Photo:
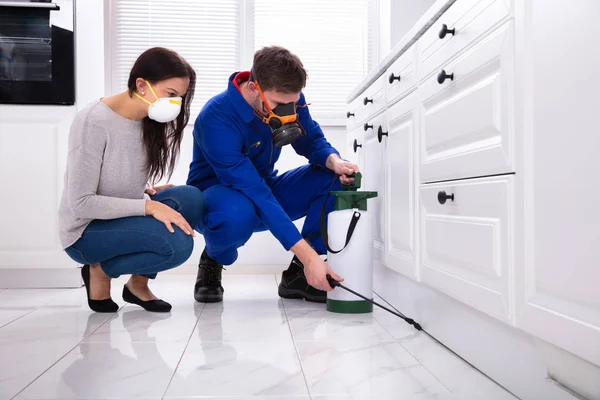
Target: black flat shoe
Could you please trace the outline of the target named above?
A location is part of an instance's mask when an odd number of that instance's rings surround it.
[[[94,300],[90,299],[90,292],[89,288],[90,284],[90,265],[87,264],[82,267],[81,273],[83,281],[85,286],[88,304],[91,310],[100,313],[114,313],[118,311],[119,307],[111,298],[100,300]]]
[[[126,302],[138,305],[145,309],[146,311],[157,312],[168,312],[172,309],[172,305],[162,300],[155,300],[143,301],[136,296],[130,291],[126,285],[124,285],[123,290],[123,300]]]

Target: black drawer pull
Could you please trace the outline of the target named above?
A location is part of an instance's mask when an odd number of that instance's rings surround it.
[[[390,84],[393,84],[394,80],[398,80],[399,81],[401,80],[401,76],[400,75],[396,76],[395,77],[394,73],[391,73],[391,74],[388,79]]]
[[[374,126],[367,123],[366,122],[363,126],[364,131],[367,131],[368,129],[372,129],[373,127]]]
[[[383,136],[388,136],[388,132],[384,132],[382,126],[379,126],[378,131],[378,139],[379,143],[381,143],[383,138]]]
[[[357,139],[355,139],[353,145],[353,149],[355,154],[356,153],[358,148],[362,148],[362,145],[358,144]]]
[[[440,191],[439,193],[438,191],[438,202],[443,205],[444,204],[445,204],[448,199],[454,201],[454,195],[453,193],[449,195],[444,191]]]
[[[445,70],[442,69],[438,75],[437,76],[437,80],[439,84],[443,84],[447,78],[448,78],[453,81],[454,77],[454,73],[448,74],[447,74]]]
[[[346,115],[348,119],[349,118],[352,116],[355,116],[355,114],[348,111]]]
[[[365,106],[369,103],[373,103],[373,99],[368,99],[370,98],[366,97],[363,99],[363,103]]]
[[[448,30],[448,26],[445,24],[443,24],[441,30],[440,30],[438,35],[440,39],[443,39],[449,32],[453,37],[455,34],[455,28],[449,29]]]

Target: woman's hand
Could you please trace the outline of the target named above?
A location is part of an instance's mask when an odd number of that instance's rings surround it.
[[[148,195],[152,196],[162,191],[175,186],[174,184],[166,184],[168,185],[164,185],[155,187],[150,187],[146,188],[145,193],[150,194]]]
[[[151,216],[164,223],[171,234],[175,232],[172,226],[173,223],[180,228],[188,235],[195,237],[195,232],[184,217],[181,214],[165,204],[151,200],[147,200],[145,210],[147,216]]]

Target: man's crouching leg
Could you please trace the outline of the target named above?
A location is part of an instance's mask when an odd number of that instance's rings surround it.
[[[199,267],[194,292],[195,301],[206,303],[222,302],[224,290],[222,284],[222,272],[224,265],[232,265],[238,257],[237,249],[247,242],[260,222],[253,205],[245,196],[234,190],[217,184],[203,192],[205,200],[205,215],[198,226],[199,232],[203,234],[206,243],[205,248],[200,258]]]

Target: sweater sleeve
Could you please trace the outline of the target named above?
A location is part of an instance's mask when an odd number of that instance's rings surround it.
[[[299,106],[297,111],[299,121],[306,133],[306,136],[300,137],[291,145],[295,149],[296,153],[307,158],[310,164],[320,166],[326,169],[326,161],[331,154],[335,154],[339,156],[339,152],[327,141],[319,124],[313,120],[308,109],[304,95],[302,93],[297,104]]]
[[[278,240],[287,251],[303,238],[301,234],[281,206],[264,180],[259,174],[249,158],[242,154],[242,134],[239,129],[232,126],[223,118],[218,113],[207,115],[197,120],[193,135],[200,145],[207,161],[215,172],[221,184],[240,192],[248,198],[254,205],[260,218],[268,229]]]
[[[73,125],[71,133],[70,146],[67,162],[66,192],[70,209],[77,218],[96,219],[106,220],[132,216],[144,216],[146,199],[125,199],[98,195],[97,191],[103,162],[103,156],[107,136],[105,128],[85,122]]]

